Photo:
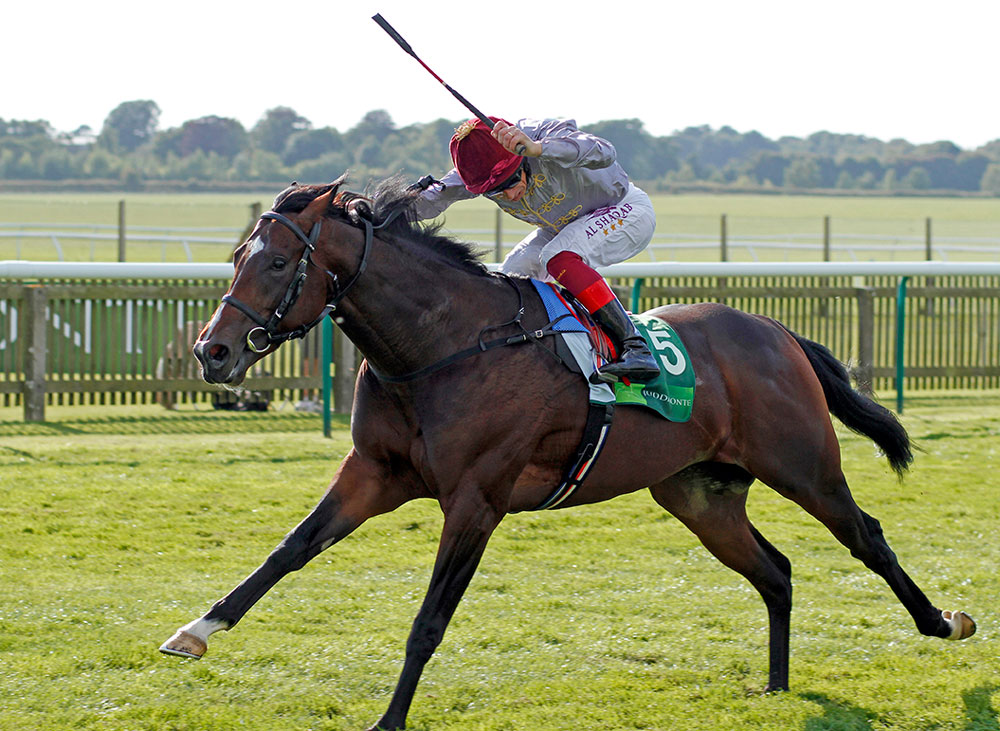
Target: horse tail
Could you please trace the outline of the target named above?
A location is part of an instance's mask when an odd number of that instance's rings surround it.
[[[806,355],[823,389],[830,413],[851,430],[873,440],[886,456],[892,469],[901,477],[913,460],[909,436],[892,412],[855,390],[845,367],[825,346],[789,331]]]

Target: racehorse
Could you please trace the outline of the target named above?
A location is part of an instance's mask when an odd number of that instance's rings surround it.
[[[237,385],[256,361],[330,314],[365,357],[358,371],[351,423],[353,445],[318,504],[253,573],[201,617],[183,627],[159,649],[167,653],[197,658],[205,653],[210,633],[231,629],[278,580],[350,534],[366,520],[417,498],[436,498],[445,516],[430,585],[407,639],[403,669],[386,712],[374,729],[403,729],[421,672],[439,643],[492,534],[506,514],[535,508],[545,501],[580,440],[588,406],[588,383],[553,357],[553,338],[531,336],[549,321],[530,280],[491,273],[468,246],[411,221],[407,214],[415,193],[397,180],[384,181],[368,200],[340,190],[343,178],[325,186],[291,186],[281,193],[235,255],[235,274],[229,289],[193,347],[207,382]],[[675,424],[643,408],[618,407],[605,447],[584,483],[559,508],[594,503],[646,488],[658,504],[682,521],[722,563],[743,575],[761,594],[769,616],[769,691],[788,689],[791,564],[748,520],[745,507],[749,486],[756,478],[813,515],[857,558],[885,580],[924,635],[962,640],[976,631],[969,614],[937,609],[900,567],[877,522],[855,504],[841,468],[840,449],[829,414],[876,443],[900,478],[912,460],[908,434],[890,412],[852,388],[844,367],[825,347],[791,332],[776,321],[712,303],[665,306],[651,311],[679,333],[697,370],[696,396],[690,421]]]

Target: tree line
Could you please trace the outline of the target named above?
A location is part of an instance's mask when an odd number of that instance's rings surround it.
[[[134,191],[174,182],[174,187],[246,184],[282,185],[291,179],[310,182],[329,181],[349,169],[355,181],[401,173],[407,176],[438,175],[451,167],[447,143],[460,120],[438,120],[398,127],[385,110],[370,110],[354,127],[342,132],[332,127],[317,127],[289,107],[272,107],[249,131],[237,120],[212,115],[190,120],[175,128],[159,129],[160,108],[151,99],[120,103],[107,117],[98,133],[85,125],[71,132],[55,131],[47,121],[0,120],[0,180],[62,183],[100,181]],[[618,119],[584,125],[584,129],[612,141],[628,174],[652,191],[692,189],[801,191],[805,190],[977,192],[1000,195],[1000,138],[971,151],[947,141],[917,145],[898,138],[887,142],[865,136],[819,132],[804,138],[784,137],[774,140],[754,131],[742,133],[728,127],[693,126],[666,136],[652,136],[639,119]]]

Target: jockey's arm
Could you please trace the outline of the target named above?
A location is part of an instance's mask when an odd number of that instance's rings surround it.
[[[415,198],[413,205],[416,220],[423,220],[433,218],[441,214],[451,205],[456,202],[477,197],[466,189],[457,171],[453,169],[438,181],[433,183]]]

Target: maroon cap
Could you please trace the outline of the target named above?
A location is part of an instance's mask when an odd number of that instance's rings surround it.
[[[467,190],[475,194],[482,194],[494,188],[512,176],[524,158],[506,150],[492,137],[490,128],[478,117],[463,123],[455,132],[448,147],[457,170]],[[511,124],[499,117],[489,117],[495,122],[500,121]]]

